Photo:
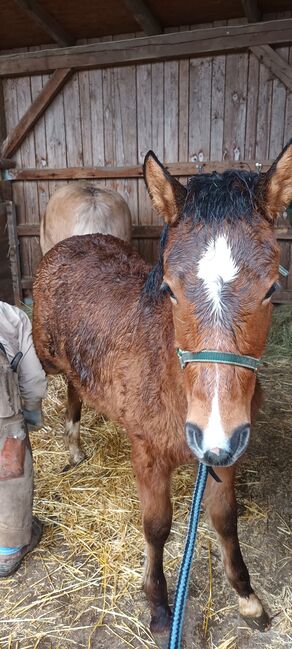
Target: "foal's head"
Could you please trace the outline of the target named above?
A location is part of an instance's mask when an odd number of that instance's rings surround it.
[[[263,352],[271,319],[271,296],[277,287],[279,259],[279,252],[273,228],[276,217],[292,199],[292,142],[285,149],[266,174],[257,174],[246,171],[230,170],[222,174],[202,174],[190,178],[186,188],[168,173],[151,151],[147,154],[144,166],[145,180],[155,208],[163,217],[165,224],[161,245],[160,260],[152,277],[152,289],[167,294],[173,305],[173,319],[176,347],[188,351],[216,350],[260,358]],[[186,435],[189,447],[206,464],[226,466],[234,463],[248,446],[251,418],[251,403],[255,388],[255,372],[243,367],[208,362],[187,364],[183,371],[187,401]]]

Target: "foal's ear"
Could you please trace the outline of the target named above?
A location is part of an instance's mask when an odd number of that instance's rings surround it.
[[[145,157],[143,170],[145,182],[154,207],[168,224],[173,224],[179,217],[184,205],[187,190],[179,181],[174,178],[160,162],[153,152],[149,151]]]
[[[283,211],[292,200],[292,139],[291,139],[265,175],[263,190],[264,207],[268,217],[272,220],[275,220],[279,214]]]

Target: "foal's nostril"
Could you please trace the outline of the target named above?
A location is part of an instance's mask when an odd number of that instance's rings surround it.
[[[245,424],[236,428],[233,433],[230,439],[230,450],[232,454],[237,454],[242,452],[247,446],[249,440],[250,432],[250,425]]]
[[[203,438],[203,433],[199,427],[192,423],[188,422],[187,422],[185,427],[186,431],[187,442],[190,447],[192,450],[196,449],[200,451],[202,451]]]

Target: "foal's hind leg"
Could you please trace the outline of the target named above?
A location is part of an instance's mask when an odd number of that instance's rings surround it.
[[[72,383],[68,379],[67,401],[67,405],[65,423],[65,442],[66,446],[69,450],[70,458],[70,462],[72,465],[76,465],[80,463],[85,459],[85,455],[81,449],[80,442],[80,421],[82,402],[79,397],[78,393]]]
[[[218,484],[212,477],[208,477],[205,500],[206,505],[209,516],[214,527],[219,536],[224,567],[228,580],[239,595],[239,611],[242,616],[250,627],[263,631],[267,629],[270,625],[270,621],[267,614],[264,610],[261,602],[251,587],[248,570],[243,560],[239,544],[237,532],[237,506],[234,488],[235,467],[224,468],[226,469],[216,467],[216,472],[223,482]]]
[[[141,447],[133,449],[132,461],[141,504],[143,525],[146,542],[146,559],[143,586],[151,607],[151,619],[150,628],[152,632],[161,633],[169,628],[171,616],[171,612],[168,603],[167,585],[163,571],[163,550],[170,531],[172,519],[172,507],[170,497],[170,474],[162,471]]]

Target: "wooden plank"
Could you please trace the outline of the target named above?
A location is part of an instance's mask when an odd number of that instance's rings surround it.
[[[247,101],[248,53],[237,53],[228,55],[226,59],[225,99],[224,130],[224,158],[238,160],[244,158],[245,136],[246,111]],[[233,21],[228,22],[233,24]]]
[[[143,170],[141,165],[127,166],[115,167],[90,167],[58,168],[32,168],[12,170],[10,173],[12,182],[26,181],[49,180],[61,180],[94,179],[116,179],[139,178],[143,178]],[[257,171],[254,160],[241,160],[239,161],[229,160],[227,161],[211,161],[202,163],[202,171],[208,173],[215,171],[222,172],[229,168],[246,169]],[[198,171],[197,164],[186,162],[170,163],[166,162],[164,163],[172,174],[179,177],[195,175]],[[271,165],[274,160],[261,160],[262,166],[262,171],[266,171]]]
[[[93,164],[92,153],[92,144],[91,121],[90,89],[89,80],[89,71],[84,70],[84,71],[78,73],[79,81],[80,108],[81,120],[81,130],[83,154],[83,162],[84,166],[90,166]]]
[[[160,237],[162,229],[162,224],[160,225],[134,225],[132,228],[132,234],[133,238],[140,239],[156,239]],[[28,236],[39,236],[39,223],[31,224],[26,223],[22,223],[17,225],[17,232],[19,237]],[[275,231],[277,240],[282,241],[292,241],[292,229],[287,229],[285,230],[276,228]]]
[[[7,227],[9,246],[9,256],[13,291],[14,303],[19,306],[22,300],[22,293],[20,269],[20,264],[19,245],[17,232],[15,207],[13,203],[6,201],[6,209]]]
[[[12,276],[9,255],[9,241],[7,225],[7,212],[6,203],[0,201],[0,255],[1,259],[0,270],[0,300],[13,304],[14,302],[14,294]]]
[[[29,107],[16,126],[8,135],[1,148],[1,155],[4,157],[9,157],[13,155],[27,135],[42,115],[62,87],[71,76],[73,71],[67,68],[65,69],[57,70],[49,80],[38,96]]]
[[[282,150],[284,143],[285,110],[286,104],[286,89],[282,82],[277,78],[273,80],[273,90],[271,106],[270,136],[268,158],[276,158],[280,151]],[[280,52],[281,54],[281,59],[287,58],[288,60],[289,52],[288,48],[281,48]]]
[[[198,59],[190,59],[190,86],[189,90],[190,96],[189,120],[191,125],[189,129],[189,154],[190,158],[200,164],[210,158],[210,140],[211,108],[211,85],[212,63],[211,58]]]
[[[284,19],[252,24],[237,25],[193,30],[168,34],[102,43],[89,44],[59,49],[49,49],[45,51],[31,52],[21,55],[4,55],[0,57],[0,77],[7,77],[47,72],[62,68],[85,69],[151,62],[162,60],[174,59],[206,55],[217,52],[240,50],[252,46],[256,43],[260,45],[276,43],[289,43],[292,39],[292,19]]]
[[[250,48],[253,53],[258,59],[262,63],[292,92],[292,66],[285,61],[280,54],[267,45],[262,45],[260,46],[254,46]]]
[[[245,142],[245,149],[244,153],[245,159],[249,159],[254,160],[256,156],[256,131],[257,127],[258,105],[259,72],[259,62],[255,56],[250,52],[249,59],[248,73],[247,94],[246,125]]]
[[[178,160],[178,61],[169,61],[164,64],[164,158],[172,162]]]
[[[81,124],[80,113],[79,90],[79,85],[78,74],[74,74],[63,90],[64,108],[65,132],[67,163],[68,166],[78,166],[83,164],[83,153],[81,137]]]
[[[160,34],[162,31],[161,27],[158,21],[153,14],[146,5],[143,0],[123,0],[124,3],[134,17],[137,23],[145,33],[145,34],[150,35]]]
[[[225,86],[225,77],[226,57],[223,55],[214,58],[212,62],[212,72],[211,113],[210,151],[210,158],[214,160],[221,160],[223,155],[223,143],[224,121]]]
[[[92,150],[92,164],[98,166],[103,166],[105,163],[104,138],[104,111],[103,102],[102,79],[102,70],[95,70],[93,71],[89,71],[89,85],[90,105],[91,117],[90,121]]]
[[[62,46],[72,45],[76,39],[50,14],[46,10],[46,9],[35,0],[15,0],[19,7],[41,26],[42,30],[46,32],[52,39]]]
[[[292,93],[287,93],[286,102],[285,120],[284,139],[285,144],[291,138],[292,128]],[[290,47],[289,50],[289,62],[291,66],[292,64],[292,47]]]
[[[6,137],[7,133],[6,120],[5,111],[4,94],[3,85],[3,81],[0,81],[0,150],[1,152],[1,147],[3,142]],[[4,166],[6,167],[0,166],[0,169],[6,169],[10,167]],[[0,165],[6,162],[5,161],[5,160],[0,160]]]
[[[261,63],[259,74],[258,99],[257,114],[256,141],[256,159],[259,161],[268,158],[269,154],[270,128],[271,116],[271,106],[272,100],[273,82],[271,72]]]
[[[142,165],[145,156],[150,147],[152,140],[152,110],[151,85],[152,81],[151,68],[151,64],[143,65],[137,67],[137,127],[138,149],[138,162]],[[139,223],[146,225],[152,224],[152,205],[144,182],[140,181],[138,184],[138,213]],[[138,249],[142,254],[142,249],[146,257],[151,258],[153,250],[152,242],[148,241],[141,247],[139,244]]]
[[[23,204],[18,206],[18,217],[22,213],[22,218],[27,222],[34,222],[39,219],[38,187],[36,183],[31,182],[23,183]],[[20,252],[23,271],[26,274],[33,274],[35,266],[40,257],[39,245],[37,240],[32,239],[30,240],[21,242],[21,248]],[[32,101],[31,83],[29,78],[19,78],[17,81],[17,98],[18,116],[20,120],[31,105]],[[30,166],[36,164],[35,147],[34,132],[29,132],[19,149],[20,160],[22,165],[27,164]]]

